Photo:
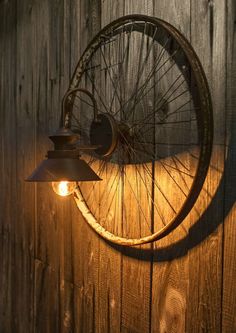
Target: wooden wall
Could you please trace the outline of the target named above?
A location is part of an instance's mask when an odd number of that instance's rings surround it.
[[[201,333],[236,333],[236,231],[235,227],[236,211],[235,198],[236,168],[236,61],[233,62],[234,30],[235,0],[52,0],[1,0],[0,5],[0,183],[0,333],[32,332],[49,333],[65,332],[134,333]],[[118,17],[129,13],[139,13],[157,16],[173,24],[191,41],[202,62],[210,84],[213,99],[215,126],[214,149],[209,173],[201,195],[194,209],[184,223],[184,228],[179,228],[158,243],[155,249],[123,249],[106,244],[87,226],[71,198],[59,200],[45,184],[34,185],[23,182],[25,178],[42,158],[48,147],[47,135],[57,128],[61,99],[68,86],[69,79],[82,51],[95,33],[105,24]]]

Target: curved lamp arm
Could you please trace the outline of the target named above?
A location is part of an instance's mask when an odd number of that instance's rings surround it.
[[[68,127],[68,124],[66,124],[66,118],[67,114],[66,109],[66,102],[70,95],[74,94],[76,92],[82,92],[86,94],[91,100],[93,105],[94,111],[94,120],[95,122],[99,122],[98,117],[98,112],[97,103],[93,95],[87,90],[83,88],[75,88],[67,91],[62,100],[61,120],[63,126]],[[69,115],[69,112],[68,113]]]

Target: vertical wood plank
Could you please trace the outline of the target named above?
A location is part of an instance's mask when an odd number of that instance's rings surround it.
[[[1,218],[0,223],[1,233],[1,269],[0,286],[2,293],[0,300],[0,330],[7,332],[14,330],[16,326],[16,321],[14,321],[14,316],[18,317],[16,311],[13,301],[14,295],[14,280],[16,276],[15,256],[16,246],[14,242],[14,227],[17,218],[16,165],[16,154],[17,150],[16,131],[16,99],[15,101],[16,64],[16,1],[0,4],[0,17],[1,21],[0,25],[1,35],[0,33],[1,45],[0,50],[1,56],[0,65],[1,67],[0,72],[1,76],[0,83],[0,121],[1,143],[1,155],[0,159],[1,165],[1,192],[0,196],[1,208]],[[21,277],[18,276],[17,283]]]
[[[151,332],[155,333],[174,332],[187,332],[186,327],[186,319],[188,291],[188,259],[186,253],[186,249],[181,244],[181,240],[187,237],[187,229],[190,222],[186,219],[179,227],[166,237],[157,242],[154,246],[154,250],[152,274],[152,285]],[[162,19],[168,22],[177,28],[188,40],[190,36],[190,3],[186,0],[181,2],[173,0],[168,2],[159,1],[155,1],[154,16]],[[165,193],[168,193],[168,183],[165,170],[159,170],[161,186],[165,188]],[[164,199],[162,208],[163,216],[170,216],[170,208]],[[174,196],[170,199],[172,203],[177,209],[179,196],[171,194]],[[183,184],[179,178],[179,174],[175,174],[175,178],[182,188]],[[155,213],[155,224],[159,220],[159,216]],[[183,162],[187,165],[188,161]]]
[[[151,257],[144,252],[150,248],[150,245],[146,245],[138,248],[134,258],[130,255],[129,249],[124,249],[122,259],[122,277],[121,322],[121,332],[150,332],[150,325],[151,283]],[[124,184],[125,192],[129,193],[127,197],[123,197],[124,202],[122,203],[123,211],[123,232],[134,237],[138,236],[139,228],[141,228],[142,232],[150,232],[145,228],[149,227],[145,223],[145,216],[136,216],[131,207],[132,201],[136,202],[135,198],[136,194],[130,188],[132,182],[136,182],[135,177],[135,172],[133,172],[132,168],[126,167],[126,176],[124,179]],[[124,15],[137,13],[149,15],[153,16],[153,1],[124,1]],[[139,185],[140,187],[139,199],[146,215],[149,216],[149,203],[147,202],[144,204],[146,196],[146,190],[141,179]],[[130,69],[128,69],[127,77],[134,81],[136,73],[132,73]],[[133,55],[135,54],[135,50],[138,46],[135,41],[131,47],[133,50]],[[127,95],[132,87],[128,86],[125,88]],[[137,61],[137,59],[131,59],[130,61]],[[137,229],[137,223],[139,223],[139,227]],[[139,51],[137,48],[137,55]],[[140,171],[142,175],[143,170]],[[142,177],[145,177],[143,173]]]
[[[102,333],[105,332],[120,332],[121,294],[121,277],[120,273],[121,269],[121,254],[107,243],[100,239],[99,244],[99,255],[98,278],[98,288],[95,302],[96,306],[95,319],[96,332]],[[101,2],[101,28],[123,14],[123,5],[122,1],[112,2],[114,1],[106,0]],[[100,218],[106,221],[106,225],[109,226],[109,210],[106,215],[106,206],[110,203],[102,201],[102,194],[109,189],[110,196],[113,197],[113,191],[116,191],[116,200],[119,200],[120,192],[119,188],[112,189],[112,187],[114,174],[112,174],[113,168],[108,166],[107,173],[111,172],[111,181],[108,185],[101,182],[99,185],[99,193],[98,200],[99,214]],[[106,87],[107,82],[101,82],[102,86]],[[111,50],[109,49],[111,60],[113,55]],[[106,100],[109,100],[109,96],[106,96]],[[115,229],[116,221],[113,221],[114,225]],[[109,93],[109,88],[105,91]]]
[[[70,18],[71,22],[70,29],[70,66],[71,64],[70,73],[70,78],[78,62],[79,58],[82,53],[85,46],[86,45],[82,45],[80,31],[81,16],[80,7],[80,1],[76,0],[70,0]]]
[[[225,1],[191,1],[191,41],[193,46],[196,50],[207,76],[212,96],[214,115],[214,145],[210,168],[202,191],[191,215],[191,225],[189,243],[191,250],[189,253],[189,288],[190,292],[188,306],[188,322],[187,330],[193,332],[221,332],[221,298],[222,276],[222,227],[220,224],[223,220],[223,207],[222,203],[223,191],[223,185],[218,188],[221,178],[224,165],[224,142],[225,120],[225,59],[226,38]],[[203,215],[199,216],[196,212],[205,212]],[[197,242],[200,246],[195,246]],[[217,197],[215,195],[217,189]]]
[[[79,332],[96,332],[100,329],[96,322],[96,300],[98,296],[98,292],[100,287],[98,283],[99,251],[99,241],[98,237],[87,225],[83,219],[74,202],[73,201],[72,214],[72,230],[71,228],[73,275],[74,293],[73,302],[75,330]],[[73,2],[77,13],[74,17],[77,21],[77,30],[72,29],[71,42],[71,48],[73,51],[71,63],[75,66],[79,59],[79,57],[86,47],[88,43],[92,38],[100,29],[100,1],[96,1],[92,0],[88,1],[82,0],[77,3]]]
[[[71,16],[74,11],[71,1],[64,1],[56,1],[52,4],[51,9],[50,32],[50,43],[51,47],[49,57],[50,59],[49,64],[51,87],[52,112],[54,131],[58,129],[61,110],[61,104],[63,96],[68,89],[71,71],[71,59],[70,55],[71,51]],[[59,318],[59,330],[62,332],[72,332],[74,325],[73,294],[74,289],[72,284],[73,278],[72,242],[71,236],[72,220],[72,215],[71,208],[73,197],[61,198],[53,193],[55,198],[56,216],[59,234],[57,240],[59,243],[58,249],[59,265],[58,277],[59,281]]]
[[[63,318],[63,313],[61,307],[61,301],[60,288],[64,270],[63,247],[63,222],[65,218],[63,215],[63,207],[69,202],[69,198],[63,200],[55,195],[49,183],[39,183],[37,186],[37,210],[35,236],[36,247],[35,248],[35,283],[35,311],[36,315],[35,324],[36,330],[46,332],[59,331],[62,326]],[[61,76],[63,75],[64,57],[64,36],[63,34],[64,2],[58,1],[53,2],[43,2],[34,6],[35,24],[35,75],[34,79],[35,89],[34,91],[36,103],[37,117],[37,131],[36,162],[39,163],[45,156],[45,154],[52,146],[48,138],[49,134],[54,132],[58,128],[60,115],[60,94]]]
[[[227,154],[225,165],[225,172],[224,213],[224,221],[223,254],[224,254],[223,261],[222,308],[222,332],[227,333],[236,331],[236,308],[235,304],[236,292],[235,278],[236,274],[236,268],[235,255],[236,251],[235,242],[235,217],[236,213],[235,200],[235,192],[233,184],[235,184],[235,176],[236,148],[235,144],[236,140],[236,124],[235,120],[236,94],[236,28],[235,24],[236,16],[236,6],[235,1],[228,0],[227,3],[226,13],[227,21],[227,83],[226,99],[227,123],[226,148]]]
[[[22,271],[18,279],[14,282],[15,294],[20,295],[14,303],[16,308],[16,329],[20,332],[24,332],[24,330],[33,330],[34,302],[33,303],[34,295],[34,240],[35,194],[35,185],[24,182],[35,166],[35,149],[36,143],[35,141],[36,135],[35,131],[36,113],[33,90],[34,84],[34,55],[35,51],[34,47],[34,14],[32,1],[25,1],[22,5],[17,7],[17,24],[15,28],[17,33],[16,72],[17,77],[16,82],[16,102],[17,106],[16,111],[16,121],[17,153],[16,157],[17,163],[17,196],[18,214],[14,228],[14,237],[16,245],[14,256],[15,256],[15,266],[16,272]],[[28,51],[28,55],[26,59],[25,52],[29,44],[32,46]],[[20,315],[21,311],[27,314],[23,319]]]
[[[84,222],[78,211],[77,211],[72,198],[70,198],[69,213],[68,211],[64,229],[64,270],[65,268],[63,285],[64,293],[64,309],[65,323],[67,318],[69,322],[68,331],[73,330],[77,332],[81,332],[89,327],[83,322],[87,322],[84,318],[83,299],[85,298],[83,294],[83,279],[82,275],[84,272],[83,267],[80,271],[81,260],[80,255],[82,258],[86,257],[85,251],[81,251],[80,244],[82,247],[81,240],[85,237],[81,236],[86,233],[81,226]],[[65,24],[70,16],[69,31],[70,29],[69,50],[69,54],[66,55],[69,57],[69,78],[74,70],[84,46],[81,41],[81,22],[82,18],[81,7],[81,2],[77,0],[71,0],[70,5],[69,16],[65,18]],[[69,88],[69,80],[66,88]],[[90,310],[88,307],[88,314]]]

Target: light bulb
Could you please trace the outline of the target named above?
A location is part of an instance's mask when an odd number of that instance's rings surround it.
[[[76,188],[77,185],[76,182],[62,181],[58,182],[52,182],[52,187],[55,193],[61,196],[67,196],[72,194]]]

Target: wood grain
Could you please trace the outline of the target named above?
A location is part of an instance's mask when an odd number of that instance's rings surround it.
[[[187,236],[187,230],[189,223],[188,219],[182,224],[167,237],[154,244],[154,260],[152,272],[152,314],[151,331],[156,333],[163,332],[185,332],[187,306],[188,288],[188,259],[186,255],[186,249],[180,246],[175,246],[179,241]],[[172,24],[176,27],[188,38],[190,33],[190,5],[189,1],[184,1],[180,3],[177,1],[171,1],[171,3],[156,1],[154,9],[154,15]],[[175,208],[178,208],[178,203],[182,196],[176,188],[169,184],[169,176],[163,168],[158,167],[157,171],[160,175],[160,186],[165,189],[166,193],[170,195],[170,190],[176,194],[171,197],[171,201]],[[167,220],[173,213],[165,200],[161,206],[162,214]],[[179,185],[183,183],[179,173],[173,175]],[[160,216],[155,213],[156,226],[159,219],[160,221]],[[162,196],[156,192],[157,200],[161,200]],[[188,166],[188,160],[183,159],[186,166]]]
[[[122,277],[121,322],[121,332],[150,332],[150,299],[151,295],[150,291],[151,281],[151,261],[145,261],[145,249],[150,249],[150,244],[139,248],[137,255],[133,258],[129,256],[129,251],[124,250],[122,260]],[[143,189],[138,196],[138,200],[140,200],[144,211],[148,220],[150,217],[149,202],[145,202],[146,194],[146,190],[141,180],[137,183],[136,174],[131,166],[126,167],[126,175],[124,178],[124,193],[127,193],[127,197],[124,197],[122,205],[123,209],[123,231],[124,235],[131,235],[138,238],[141,234],[148,234],[149,229],[145,221],[145,217],[140,214],[135,216],[135,209],[130,209],[133,202],[135,208],[136,198],[136,185]],[[149,15],[153,15],[153,1],[143,1],[124,1],[124,15],[141,13]],[[134,82],[136,74],[128,69],[127,78]],[[134,51],[137,46],[135,40],[131,46]],[[126,86],[126,94],[134,87]],[[130,59],[131,63],[138,60]],[[136,53],[132,52],[133,58]],[[141,167],[141,174],[143,172]],[[132,308],[132,314],[130,311]]]
[[[98,332],[113,332],[115,333],[120,331],[121,296],[121,255],[107,243],[100,239],[99,244],[99,258],[98,277],[97,296],[95,301],[96,305],[96,309],[95,320],[97,329],[95,330]],[[99,191],[98,199],[99,211],[99,218],[104,221],[106,227],[110,227],[114,230],[115,229],[118,221],[113,221],[114,225],[110,224],[112,220],[109,215],[113,213],[114,205],[109,204],[109,200],[104,202],[103,197],[103,193],[109,189],[110,196],[114,198],[113,202],[120,202],[120,190],[116,186],[112,186],[113,182],[115,184],[112,180],[114,176],[112,173],[113,169],[111,165],[110,168],[106,168],[106,177],[111,174],[109,185],[105,188],[106,184],[100,182],[98,191]],[[121,15],[122,15],[123,9],[122,3],[118,2],[115,3],[109,0],[101,1],[101,27],[103,27],[107,24]],[[107,85],[104,75],[101,79],[101,89]],[[110,213],[106,208],[111,205]],[[111,94],[109,90],[106,90],[107,94]],[[106,96],[108,101],[110,97]],[[113,56],[111,52],[111,57]]]
[[[46,332],[113,333],[119,332],[188,333],[232,333],[236,331],[235,246],[235,192],[234,188],[235,172],[235,81],[235,5],[233,0],[196,1],[108,0],[44,0],[40,2],[29,0],[0,2],[0,209],[0,333]],[[168,21],[181,31],[192,43],[202,63],[210,84],[214,107],[215,133],[214,149],[209,173],[200,197],[190,216],[169,236],[151,246],[127,249],[112,246],[99,238],[85,222],[72,198],[60,199],[52,191],[49,184],[25,184],[24,180],[50,147],[47,136],[57,128],[60,114],[60,101],[69,84],[69,80],[80,55],[89,41],[101,27],[116,18],[129,13],[137,13],[153,15]],[[136,220],[136,215],[131,213],[129,219]],[[100,209],[94,201],[94,209]],[[106,222],[112,229],[109,218]],[[148,215],[148,205],[144,210]],[[124,202],[121,207],[128,208]]]
[[[236,32],[235,22],[236,14],[236,7],[234,1],[227,1],[226,18],[227,16],[227,61],[226,68],[227,72],[226,111],[227,130],[226,141],[226,147],[227,155],[225,165],[225,181],[224,204],[224,226],[223,249],[224,256],[223,259],[223,272],[222,319],[222,332],[227,333],[236,331],[236,310],[235,301],[236,287],[235,283],[236,269],[235,255],[236,249],[234,240],[235,238],[235,229],[234,224],[236,211],[235,202],[235,193],[233,184],[235,184],[235,174],[234,169],[236,153],[235,152],[235,130],[236,126],[235,121],[236,91]]]
[[[225,96],[225,50],[226,46],[225,33],[226,24],[225,21],[225,2],[217,1],[207,3],[199,1],[199,2],[192,1],[191,6],[192,17],[198,16],[200,21],[191,20],[191,42],[196,50],[206,72],[212,95],[214,115],[214,145],[210,168],[203,190],[195,207],[195,211],[192,212],[191,217],[190,241],[189,262],[191,268],[189,271],[189,289],[191,292],[189,295],[189,309],[187,317],[187,330],[194,332],[221,332],[221,317],[218,313],[221,311],[222,255],[222,226],[218,225],[223,219],[223,208],[220,197],[223,196],[222,187],[218,187],[221,180],[224,164]],[[197,247],[192,245],[196,242],[196,238],[202,239],[201,246]],[[198,223],[202,223],[202,228],[197,232],[194,231],[198,228]],[[197,216],[196,211],[201,212],[200,217]],[[211,202],[210,208],[207,208]],[[207,230],[211,229],[211,233]],[[217,191],[217,196],[214,196]],[[203,37],[198,38],[199,35]],[[201,214],[205,211],[204,215]]]
[[[56,7],[52,6],[51,14],[55,23],[51,25],[50,45],[54,45],[54,50],[52,47],[50,58],[50,68],[54,68],[54,71],[50,72],[50,81],[55,83],[52,96],[53,110],[53,118],[55,122],[55,127],[54,131],[59,127],[61,101],[68,88],[71,72],[71,57],[69,56],[71,52],[71,22],[67,19],[73,14],[70,1],[59,1]],[[59,250],[57,255],[59,256],[59,276],[60,290],[58,295],[60,304],[59,309],[59,330],[63,332],[71,332],[74,326],[74,319],[73,296],[74,289],[72,284],[73,278],[73,260],[71,236],[72,230],[72,205],[71,198],[59,198],[53,192],[56,202],[57,220],[59,232],[58,243],[59,241]],[[56,69],[54,64],[57,64]],[[55,62],[56,58],[59,59]]]
[[[37,51],[35,49],[35,40],[34,29],[30,29],[35,18],[35,12],[31,1],[25,1],[23,5],[17,7],[17,60],[16,71],[17,75],[16,86],[17,116],[17,128],[16,132],[17,142],[17,170],[18,198],[17,202],[18,206],[18,222],[15,229],[16,243],[20,245],[20,249],[16,249],[17,267],[17,271],[22,270],[22,277],[20,283],[16,283],[16,288],[18,288],[17,294],[21,295],[16,305],[19,311],[23,311],[28,314],[23,320],[19,315],[17,327],[22,333],[28,325],[28,330],[33,330],[34,322],[34,278],[35,280],[34,270],[35,238],[34,240],[35,224],[31,219],[32,213],[35,218],[36,212],[36,186],[30,186],[24,180],[31,172],[35,166],[36,128],[36,107],[34,77],[34,57]],[[27,61],[25,55],[25,50],[29,45],[33,45],[28,51]]]
[[[97,304],[100,286],[99,285],[99,244],[99,240],[97,236],[86,224],[74,203],[73,202],[72,213],[72,228],[71,232],[72,252],[73,281],[74,287],[73,307],[74,315],[74,322],[75,330],[79,332],[94,332],[98,330],[99,326],[97,322],[97,312],[98,314]],[[80,20],[78,23],[78,30],[71,39],[71,46],[74,42],[74,38],[79,38],[75,36],[83,36],[77,45],[81,55],[91,38],[101,29],[100,2],[94,1],[86,1],[84,0],[79,2]],[[84,190],[90,190],[88,185],[84,184]],[[95,201],[92,206],[95,207]]]
[[[58,128],[60,115],[59,113],[60,107],[61,93],[63,80],[64,60],[64,49],[66,45],[64,42],[64,2],[53,2],[47,3],[45,2],[40,5],[35,3],[33,7],[35,28],[33,41],[35,46],[33,57],[34,61],[34,93],[36,112],[36,138],[37,142],[36,149],[36,163],[39,163],[45,156],[46,151],[52,146],[48,138],[49,134],[54,132]],[[63,222],[65,222],[66,210],[63,215],[63,206],[70,200],[66,199],[57,198],[51,187],[51,183],[37,184],[37,205],[35,231],[35,291],[35,313],[37,313],[35,320],[35,324],[38,330],[47,332],[60,330],[63,322],[63,299],[60,293],[61,280],[64,274]],[[53,315],[48,315],[47,311],[52,311]],[[48,297],[42,297],[45,293]]]
[[[16,270],[16,262],[14,240],[14,229],[17,222],[17,208],[15,205],[17,196],[16,187],[16,155],[17,151],[15,131],[16,131],[16,111],[15,88],[16,72],[15,74],[16,63],[16,59],[15,55],[16,51],[16,2],[0,5],[1,31],[1,66],[0,96],[1,113],[0,115],[1,141],[1,196],[1,270],[0,285],[2,292],[0,303],[1,322],[0,326],[2,331],[10,332],[16,327],[16,323],[13,319],[14,317],[19,318],[17,307],[13,305],[14,292],[15,288],[14,281]],[[16,281],[22,280],[23,276]]]

